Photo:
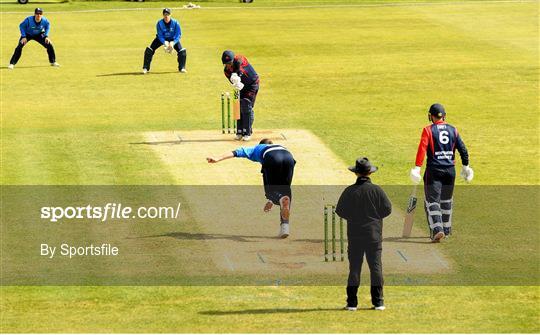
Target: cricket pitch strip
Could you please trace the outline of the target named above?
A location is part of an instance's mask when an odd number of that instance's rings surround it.
[[[192,236],[205,245],[197,249],[209,252],[209,257],[219,272],[243,275],[296,274],[341,274],[346,277],[349,262],[324,262],[323,239],[323,204],[336,202],[340,192],[355,181],[355,176],[347,170],[347,164],[338,157],[317,137],[311,131],[296,129],[279,130],[257,130],[249,142],[234,141],[234,134],[222,134],[218,131],[163,131],[144,134],[145,141],[157,154],[180,185],[207,185],[192,194],[184,194],[191,217],[196,224],[195,231],[178,231],[161,238],[173,238],[180,236]],[[291,236],[283,240],[277,238],[279,226],[279,208],[275,206],[271,212],[265,214],[262,209],[265,203],[259,164],[243,159],[233,159],[209,165],[204,158],[233,150],[239,147],[256,145],[263,138],[269,138],[289,149],[297,161],[293,183],[293,202],[291,210]],[[401,239],[404,213],[394,206],[393,214],[384,221],[383,265],[385,273],[414,274],[442,273],[451,271],[451,262],[435,245],[429,242],[423,216],[419,215],[411,239]],[[316,185],[332,185],[333,192],[322,194]],[[252,190],[243,192],[242,185]],[[301,190],[296,192],[295,187]]]

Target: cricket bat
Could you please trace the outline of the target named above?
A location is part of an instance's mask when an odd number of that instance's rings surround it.
[[[240,119],[240,91],[236,89],[235,89],[233,93],[233,113],[235,121]]]
[[[413,225],[414,216],[417,203],[417,198],[416,194],[417,190],[417,185],[414,185],[413,190],[410,196],[408,201],[407,212],[405,217],[402,235],[402,237],[410,237]]]

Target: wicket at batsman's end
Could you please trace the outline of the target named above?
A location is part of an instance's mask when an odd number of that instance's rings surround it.
[[[221,110],[222,130],[222,134],[225,134],[225,130],[227,130],[227,133],[230,134],[232,128],[232,133],[236,133],[236,120],[231,118],[231,94],[228,92],[221,92]],[[227,114],[227,120],[225,120],[225,114]]]

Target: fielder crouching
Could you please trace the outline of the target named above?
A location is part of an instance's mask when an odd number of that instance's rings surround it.
[[[246,158],[252,161],[261,163],[262,167],[261,172],[263,176],[265,195],[268,200],[263,209],[267,213],[274,205],[280,205],[280,225],[279,238],[287,238],[289,235],[289,224],[290,210],[292,195],[291,185],[294,172],[294,167],[296,163],[292,155],[285,147],[275,144],[269,139],[262,139],[259,144],[253,147],[242,147],[215,158],[211,156],[207,158],[208,163],[216,163],[223,160],[233,158]]]
[[[469,166],[469,158],[467,149],[456,128],[445,121],[446,115],[444,107],[437,103],[431,106],[428,113],[428,119],[433,123],[424,128],[422,134],[416,157],[416,166],[410,170],[410,176],[413,183],[418,184],[422,178],[420,172],[425,157],[427,154],[427,165],[424,175],[425,209],[430,231],[430,237],[433,242],[440,242],[441,239],[450,235],[452,226],[451,220],[452,216],[453,195],[455,179],[455,149],[457,149],[461,157],[463,167],[460,175],[468,182],[472,181],[474,175],[473,171]]]
[[[165,52],[172,53],[173,49],[177,51],[178,69],[182,74],[186,72],[185,68],[187,55],[186,49],[182,47],[180,40],[182,32],[179,22],[171,17],[171,11],[168,7],[162,10],[163,18],[158,21],[156,25],[157,32],[156,37],[152,42],[150,46],[146,48],[144,55],[143,70],[143,75],[150,71],[151,63],[155,52],[160,46],[164,45]]]
[[[50,27],[50,23],[43,15],[43,10],[40,8],[35,8],[34,15],[26,18],[20,23],[19,27],[21,35],[18,43],[10,60],[8,67],[8,69],[13,70],[20,58],[24,47],[29,41],[34,40],[44,47],[47,51],[50,66],[57,67],[61,66],[56,61],[56,56],[54,47],[49,37]]]

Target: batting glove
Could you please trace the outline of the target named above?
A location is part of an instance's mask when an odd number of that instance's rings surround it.
[[[460,174],[463,179],[467,182],[471,182],[472,181],[474,176],[474,172],[473,169],[468,166],[463,166]]]
[[[236,84],[241,82],[241,78],[239,77],[237,73],[233,73],[230,78],[231,83],[234,85],[236,85]]]
[[[244,84],[240,82],[239,82],[235,84],[233,84],[233,87],[238,90],[242,90],[244,86]]]
[[[419,184],[422,178],[420,173],[421,169],[420,167],[416,166],[410,170],[410,177],[411,181],[415,184]]]

